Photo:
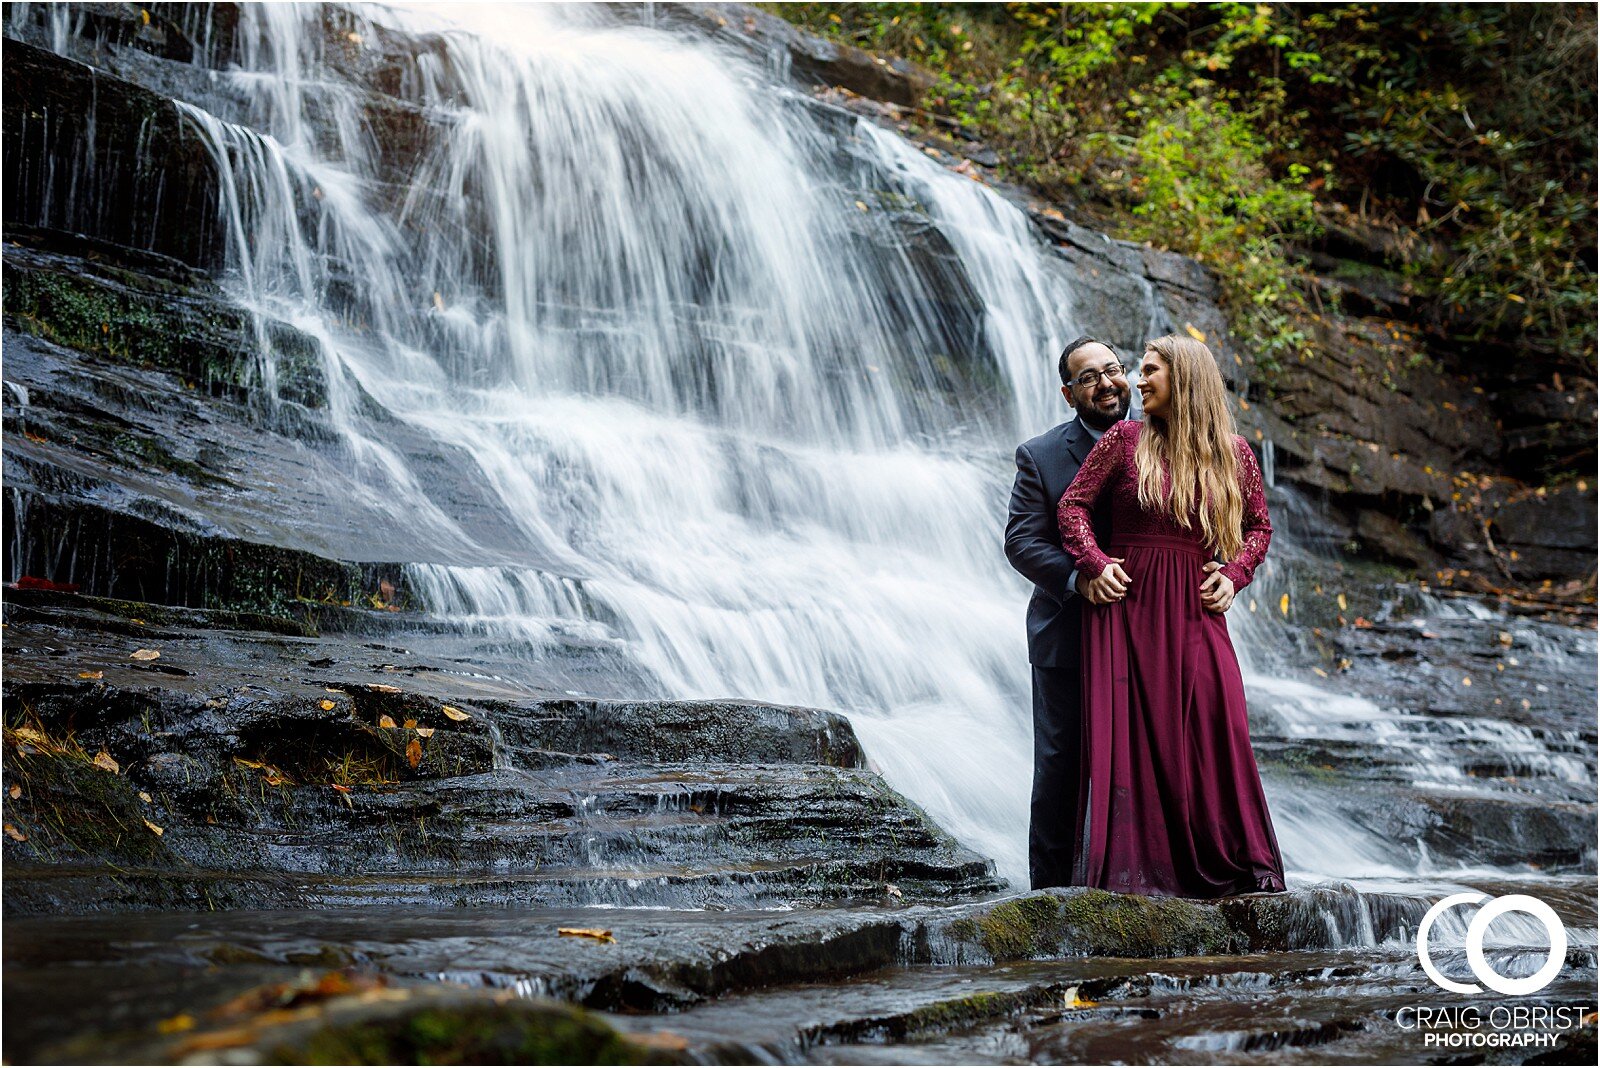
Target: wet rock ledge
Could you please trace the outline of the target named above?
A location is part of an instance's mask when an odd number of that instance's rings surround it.
[[[11,590],[6,596],[5,915],[112,910],[367,906],[641,905],[724,908],[969,896],[999,889],[990,863],[962,847],[868,769],[849,722],[832,713],[743,702],[601,702],[535,693],[420,658],[405,648],[333,633],[314,636],[291,621],[229,612],[171,608],[49,591]]]

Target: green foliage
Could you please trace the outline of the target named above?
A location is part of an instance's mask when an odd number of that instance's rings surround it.
[[[1156,3],[767,4],[792,21],[864,47],[904,55],[940,76],[927,108],[953,118],[998,149],[1007,174],[1053,197],[1070,200],[1123,234],[1198,256],[1217,270],[1239,339],[1269,365],[1307,346],[1309,278],[1295,258],[1332,210],[1390,232],[1386,265],[1405,275],[1443,332],[1462,338],[1495,340],[1592,369],[1595,351],[1595,10],[1589,5]]]

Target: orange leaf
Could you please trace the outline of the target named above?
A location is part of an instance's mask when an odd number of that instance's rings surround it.
[[[21,831],[11,823],[5,823],[3,827],[4,833],[9,837],[18,842],[26,842],[28,838],[27,834]]]
[[[336,706],[334,701],[327,699],[325,699],[320,702],[320,708],[325,711],[332,711]]]
[[[386,714],[379,717],[377,725],[381,728],[395,728],[397,725],[393,719]]]
[[[85,671],[79,673],[78,676],[81,679],[103,679],[103,671]]]
[[[406,751],[407,758],[411,767],[416,768],[420,762],[422,755],[422,747],[421,742],[418,738],[413,738],[408,745]]]
[[[350,787],[339,784],[331,784],[333,789],[342,793],[346,793],[347,794],[351,792]]]
[[[558,928],[558,935],[569,937],[580,937],[592,939],[604,943],[612,943],[616,942],[611,930],[595,928],[564,928]]]
[[[16,784],[12,784],[7,793],[12,800],[20,799],[22,795],[22,788]]]
[[[418,724],[416,718],[406,718],[402,725],[406,729],[415,729]]]

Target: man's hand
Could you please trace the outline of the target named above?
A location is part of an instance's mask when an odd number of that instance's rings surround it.
[[[1122,600],[1132,580],[1120,566],[1123,558],[1110,558],[1111,561],[1098,577],[1091,579],[1080,573],[1077,584],[1078,592],[1092,604],[1103,605]]]
[[[1236,591],[1232,580],[1222,572],[1220,563],[1213,561],[1205,564],[1203,570],[1208,574],[1200,589],[1200,596],[1203,607],[1212,612],[1219,614],[1225,613],[1234,601]]]

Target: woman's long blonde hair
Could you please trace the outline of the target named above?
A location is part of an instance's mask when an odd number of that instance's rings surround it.
[[[1191,530],[1195,512],[1207,547],[1231,560],[1242,546],[1242,495],[1239,485],[1234,420],[1221,374],[1213,354],[1205,344],[1181,335],[1168,335],[1148,342],[1145,349],[1163,359],[1169,374],[1170,399],[1165,417],[1147,417],[1135,451],[1139,501],[1145,509],[1168,512],[1181,527]],[[1170,496],[1163,489],[1163,467],[1172,475]]]

